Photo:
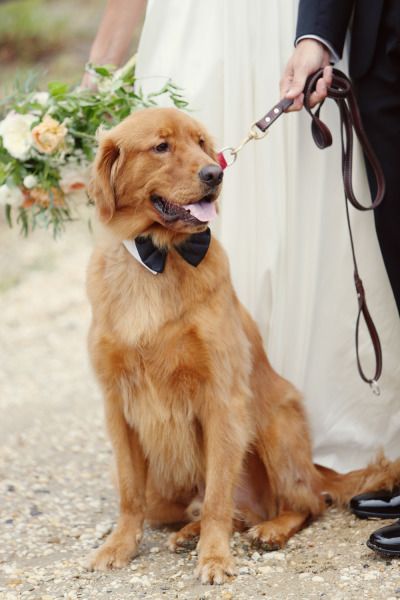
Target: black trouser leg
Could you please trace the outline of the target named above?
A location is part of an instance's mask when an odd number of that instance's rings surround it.
[[[381,25],[374,60],[366,75],[354,81],[364,127],[373,148],[382,166],[386,181],[386,192],[383,202],[375,211],[375,221],[377,234],[386,268],[400,315],[400,27],[392,15],[386,14]],[[370,167],[366,164],[372,196],[376,191],[376,186]]]

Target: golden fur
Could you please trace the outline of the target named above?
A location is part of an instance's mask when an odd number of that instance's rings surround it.
[[[105,228],[89,265],[87,290],[94,314],[88,342],[91,360],[104,393],[106,421],[115,456],[120,500],[120,516],[115,530],[92,558],[91,567],[101,569],[125,566],[137,552],[145,518],[152,523],[186,521],[187,525],[170,539],[171,550],[200,534],[197,574],[203,582],[220,583],[235,572],[228,540],[233,526],[248,529],[252,541],[270,548],[284,545],[288,538],[325,509],[327,494],[333,502],[346,503],[354,493],[391,486],[399,479],[399,464],[381,460],[367,468],[344,476],[312,464],[310,434],[298,391],[270,368],[257,327],[237,298],[232,287],[227,258],[218,241],[213,238],[207,255],[196,269],[183,260],[173,247],[207,226],[180,221],[167,224],[149,199],[155,193],[180,206],[200,200],[207,191],[197,175],[201,168],[217,161],[208,133],[190,117],[174,109],[149,109],[133,114],[114,129],[102,135],[90,190]],[[155,277],[134,259],[120,242],[139,235],[149,235],[157,246],[169,249],[165,271]],[[169,143],[168,151],[155,150],[163,142]]]

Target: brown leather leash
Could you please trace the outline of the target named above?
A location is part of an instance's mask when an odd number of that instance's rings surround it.
[[[373,392],[379,396],[380,389],[377,383],[382,373],[382,352],[379,336],[367,306],[365,290],[359,274],[349,213],[349,202],[358,210],[365,211],[374,209],[382,202],[385,191],[385,181],[381,167],[370,145],[362,125],[361,119],[351,82],[346,75],[337,69],[333,69],[333,76],[332,83],[328,90],[327,97],[334,100],[339,109],[341,126],[342,170],[347,220],[354,270],[354,280],[358,301],[358,312],[355,331],[355,340],[358,371],[362,379],[371,386]],[[366,206],[360,203],[354,193],[352,181],[354,131],[357,136],[366,157],[373,171],[376,182],[377,190],[375,196],[370,205]],[[244,140],[236,148],[232,147],[224,148],[218,155],[219,164],[224,169],[233,164],[242,148],[251,140],[258,140],[266,135],[270,126],[290,107],[293,101],[285,98],[278,103],[258,121],[253,124]],[[313,111],[310,106],[310,98],[316,87],[316,83],[323,73],[323,68],[309,77],[304,88],[304,107],[312,119],[311,128],[314,141],[321,150],[332,144],[332,136],[330,131],[320,118],[320,112],[323,102]],[[375,371],[373,376],[369,377],[365,374],[361,362],[359,348],[359,335],[362,316],[365,321],[373,347],[375,356]]]

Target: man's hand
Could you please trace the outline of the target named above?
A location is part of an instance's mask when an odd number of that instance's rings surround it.
[[[323,76],[318,80],[316,89],[312,94],[310,98],[310,104],[313,106],[325,99],[327,95],[327,90],[332,81],[332,67],[329,66],[330,60],[330,52],[323,44],[316,40],[312,39],[303,39],[297,45],[292,55],[285,68],[280,84],[280,90],[281,96],[295,100],[289,110],[299,111],[303,106],[304,94],[302,94],[307,77],[321,68],[324,68]]]

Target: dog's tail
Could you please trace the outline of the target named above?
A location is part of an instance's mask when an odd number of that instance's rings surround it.
[[[394,486],[400,484],[400,459],[393,461],[388,460],[381,451],[374,461],[365,468],[351,471],[345,474],[341,474],[331,469],[319,465],[315,465],[323,480],[324,493],[328,495],[336,506],[347,506],[353,496],[363,493],[380,490],[392,490]]]

